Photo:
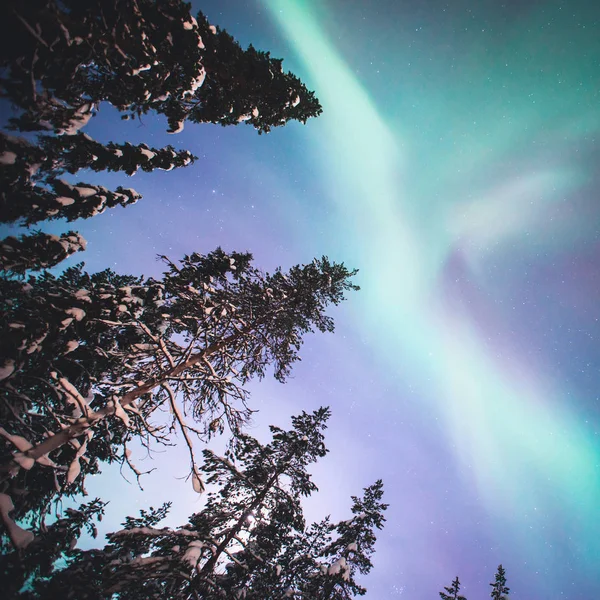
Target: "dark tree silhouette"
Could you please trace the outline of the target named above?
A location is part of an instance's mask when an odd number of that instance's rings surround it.
[[[350,282],[354,272],[325,258],[291,268],[288,272],[263,273],[251,265],[251,254],[226,253],[219,249],[205,256],[193,254],[178,264],[167,261],[168,271],[158,280],[119,276],[108,270],[91,276],[75,267],[56,278],[46,274],[23,283],[9,279],[0,279],[0,290],[8,306],[0,317],[0,348],[4,363],[0,367],[0,416],[5,454],[2,489],[14,499],[17,518],[42,509],[60,493],[71,495],[82,491],[86,473],[97,472],[99,462],[117,460],[128,463],[127,444],[133,437],[147,444],[168,439],[168,434],[150,423],[153,412],[160,407],[170,407],[174,427],[182,434],[190,452],[190,471],[199,490],[202,486],[192,451],[192,440],[196,435],[204,439],[227,428],[235,438],[251,414],[245,384],[253,377],[262,378],[270,368],[279,381],[285,381],[298,357],[303,335],[314,330],[333,331],[333,320],[325,312],[328,305],[341,303],[346,292],[357,288]]]
[[[271,426],[272,440],[264,445],[247,435],[242,435],[237,446],[224,457],[205,450],[202,471],[211,488],[205,506],[180,528],[156,528],[167,507],[148,512],[135,519],[128,518],[122,530],[109,535],[109,544],[100,550],[66,552],[67,566],[40,578],[28,598],[48,599],[60,596],[67,590],[71,597],[83,600],[109,598],[116,594],[125,600],[145,600],[169,598],[175,600],[202,598],[206,600],[241,598],[260,600],[297,597],[319,600],[348,599],[366,592],[355,580],[356,573],[369,573],[375,541],[375,530],[382,528],[386,506],[381,501],[383,491],[381,481],[365,489],[362,497],[353,497],[352,518],[334,525],[328,520],[306,527],[300,499],[317,491],[306,468],[326,454],[323,434],[330,410],[322,408],[310,414],[304,413],[292,418],[292,430]]]
[[[458,576],[454,579],[450,587],[444,587],[444,592],[439,593],[441,600],[466,600],[466,598],[459,594],[460,590],[460,582]]]
[[[293,119],[303,122],[322,111],[319,102],[296,76],[282,71],[281,61],[251,47],[244,51],[229,34],[209,24],[201,12],[194,18],[190,13],[190,5],[179,0],[36,0],[24,3],[16,0],[5,0],[0,15],[0,64],[6,69],[0,80],[4,95],[23,112],[12,124],[23,130],[53,129],[58,133],[74,134],[86,124],[101,102],[109,102],[128,118],[151,111],[166,116],[172,132],[180,131],[186,121],[227,125],[246,121],[262,133]]]
[[[492,600],[508,600],[508,594],[511,589],[506,586],[506,575],[505,570],[500,563],[497,570],[494,583],[491,583],[492,590],[490,594]]]

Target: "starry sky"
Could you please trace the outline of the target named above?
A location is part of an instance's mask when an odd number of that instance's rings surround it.
[[[158,252],[176,258],[193,251],[206,252],[216,247],[251,251],[262,268],[288,267],[324,254],[361,270],[356,280],[363,288],[335,311],[336,334],[307,337],[299,366],[286,386],[269,379],[252,385],[252,405],[260,410],[250,431],[261,437],[270,423],[287,426],[291,414],[328,404],[333,410],[328,439],[330,454],[313,471],[321,491],[306,504],[310,518],[347,516],[352,495],[381,476],[389,505],[387,526],[379,537],[367,599],[431,599],[458,574],[468,599],[487,598],[497,564],[505,565],[512,599],[587,600],[598,597],[600,544],[600,350],[600,144],[600,5],[595,1],[511,0],[204,0],[193,5],[243,43],[269,50],[316,92],[324,108],[323,116],[260,136],[250,127],[187,126],[181,134],[168,137],[164,121],[147,115],[139,122],[122,122],[105,106],[85,131],[102,140],[172,144],[192,150],[200,159],[188,169],[126,177],[114,174],[85,175],[86,181],[135,187],[145,198],[136,205],[75,224],[87,239],[86,266],[91,271],[110,266],[123,273],[159,274]],[[184,451],[175,449],[141,461],[140,467],[159,466],[147,479],[144,495],[111,471],[90,481],[89,491],[112,499],[102,530],[112,530],[133,507],[175,500],[171,523],[179,524],[202,503],[182,478],[188,469]],[[67,230],[60,222],[47,230]]]

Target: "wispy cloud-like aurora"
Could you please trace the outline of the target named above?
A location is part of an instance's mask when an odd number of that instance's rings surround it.
[[[266,0],[270,13],[302,62],[325,109],[312,140],[321,159],[327,199],[337,214],[334,236],[350,263],[360,265],[362,291],[353,301],[355,326],[381,364],[381,378],[398,373],[421,390],[420,403],[407,403],[403,410],[424,412],[441,421],[447,456],[486,512],[500,518],[520,557],[529,557],[533,564],[548,558],[545,528],[530,525],[533,512],[539,510],[557,531],[561,527],[588,568],[600,554],[599,529],[595,515],[600,501],[600,445],[594,428],[587,422],[577,390],[555,377],[551,361],[544,349],[532,354],[525,320],[521,332],[512,329],[516,309],[496,274],[508,279],[526,263],[533,266],[584,247],[591,226],[567,208],[568,200],[584,193],[590,178],[572,153],[600,128],[598,114],[587,109],[591,94],[574,83],[583,75],[567,70],[576,49],[559,45],[537,54],[532,49],[543,41],[529,33],[542,17],[529,14],[527,22],[512,28],[512,38],[492,49],[457,80],[443,79],[412,113],[402,111],[411,100],[399,98],[396,120],[377,109],[382,92],[365,87],[317,18],[317,5],[299,0]],[[390,53],[399,62],[397,72],[407,97],[414,94],[403,66],[403,44],[400,38]],[[507,43],[520,45],[522,62],[504,66]],[[405,489],[402,496],[388,499],[410,510],[411,489]],[[401,403],[405,390],[400,382],[397,396],[390,395],[389,404]],[[523,307],[521,315],[533,314],[544,306]],[[554,65],[556,74],[545,76],[542,66]],[[563,76],[565,94],[552,89]],[[432,126],[425,134],[418,124],[425,121]],[[426,161],[420,147],[428,150]]]

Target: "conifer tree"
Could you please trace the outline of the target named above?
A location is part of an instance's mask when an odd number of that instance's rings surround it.
[[[466,600],[465,596],[459,595],[460,589],[460,584],[459,579],[457,576],[450,587],[444,587],[444,592],[439,593],[441,600]]]
[[[13,0],[5,0],[0,15],[0,64],[6,68],[0,83],[9,100],[22,110],[22,115],[12,123],[21,130],[36,130],[50,128],[59,133],[74,134],[88,122],[94,109],[103,101],[109,102],[128,118],[152,111],[166,116],[172,132],[181,131],[185,121],[230,124],[246,121],[262,132],[293,119],[303,122],[321,112],[319,102],[294,75],[281,71],[281,62],[251,47],[245,51],[225,32],[209,24],[201,12],[194,18],[190,13],[190,5],[179,0],[40,0],[24,3]]]
[[[39,581],[30,597],[42,600],[64,595],[82,600],[110,598],[115,594],[124,600],[158,599],[167,598],[174,600],[201,598],[207,600],[239,598],[269,600],[295,596],[321,600],[345,599],[364,594],[365,590],[354,581],[354,572],[368,573],[375,540],[374,530],[384,524],[381,481],[366,489],[363,498],[353,498],[353,518],[333,526],[328,520],[306,527],[300,500],[317,490],[306,468],[327,453],[322,437],[330,411],[322,408],[310,414],[305,413],[293,418],[291,431],[271,426],[272,441],[265,445],[246,435],[241,436],[239,444],[223,458],[206,450],[202,470],[211,486],[206,505],[181,528],[156,528],[166,509],[151,511],[138,519],[128,518],[122,530],[109,535],[109,544],[102,550],[69,551],[68,566]]]
[[[341,303],[347,290],[358,289],[349,281],[354,272],[325,258],[266,275],[251,265],[251,254],[226,253],[219,249],[205,256],[193,254],[177,264],[167,261],[168,270],[160,280],[119,276],[108,270],[91,276],[76,267],[56,278],[46,273],[25,283],[0,278],[0,290],[7,306],[0,317],[0,350],[5,362],[0,367],[0,392],[5,400],[0,406],[5,452],[3,490],[14,498],[17,518],[42,509],[58,493],[71,495],[82,491],[86,473],[97,472],[99,462],[116,460],[128,463],[127,442],[134,437],[148,443],[167,440],[167,434],[150,423],[153,412],[159,407],[170,408],[174,428],[181,433],[190,452],[190,466],[194,487],[200,491],[202,486],[193,455],[192,440],[196,435],[204,439],[227,428],[236,437],[251,414],[245,384],[253,377],[263,378],[268,367],[281,382],[289,375],[305,333],[315,330],[333,331],[333,321],[325,312],[327,305]],[[186,412],[195,420],[193,425],[186,420]]]
[[[492,590],[490,595],[493,600],[508,600],[508,594],[510,590],[506,585],[506,575],[505,570],[501,564],[498,567],[495,577],[495,582],[490,584]]]
[[[128,206],[142,197],[134,189],[119,187],[115,191],[81,182],[72,184],[59,177],[86,168],[96,171],[123,171],[131,176],[136,170],[172,169],[190,164],[194,158],[188,151],[175,152],[171,146],[157,150],[144,144],[101,144],[80,131],[107,101],[128,119],[150,112],[166,116],[170,134],[181,131],[186,121],[229,125],[247,122],[263,133],[292,119],[303,122],[321,113],[320,103],[296,76],[282,71],[282,62],[250,46],[245,52],[229,34],[209,24],[201,12],[196,20],[190,13],[190,5],[180,0],[34,0],[26,3],[10,0],[0,3],[0,92],[20,113],[9,121],[13,130],[46,132],[36,143],[0,133],[0,221],[31,225],[44,220],[65,218],[70,221],[94,216],[115,205]]]

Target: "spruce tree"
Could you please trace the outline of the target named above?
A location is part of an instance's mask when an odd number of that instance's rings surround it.
[[[506,577],[505,570],[501,564],[500,564],[495,575],[495,582],[490,584],[492,590],[490,595],[493,600],[508,600],[508,594],[510,590],[506,585]]]
[[[349,599],[366,591],[354,581],[354,572],[368,573],[375,541],[374,530],[381,527],[384,522],[381,481],[367,488],[361,498],[353,498],[353,517],[334,526],[329,520],[306,527],[300,499],[317,490],[306,468],[327,453],[322,436],[329,416],[329,409],[320,409],[310,414],[304,413],[292,419],[292,430],[271,427],[272,441],[265,445],[246,435],[241,436],[239,444],[222,458],[206,450],[202,471],[211,486],[206,505],[183,526],[175,529],[155,527],[166,510],[151,511],[136,519],[128,518],[122,530],[109,535],[109,544],[100,550],[67,552],[67,566],[39,580],[30,598],[49,599],[60,595],[84,600],[110,598],[115,594],[124,600],[163,599],[178,600],[200,598],[207,600],[242,598],[257,600],[271,600],[296,596],[320,600]]]
[[[190,164],[194,158],[188,151],[176,151],[170,146],[158,150],[143,144],[101,144],[80,132],[105,102],[112,104],[126,120],[149,112],[166,116],[170,133],[180,132],[186,122],[232,125],[247,121],[261,133],[294,119],[302,122],[321,113],[320,103],[296,76],[282,71],[282,61],[251,47],[244,51],[229,34],[209,24],[201,12],[196,20],[190,13],[190,5],[178,0],[34,0],[26,3],[8,0],[0,4],[0,92],[19,113],[10,120],[12,130],[46,132],[36,143],[0,133],[0,221],[31,225],[43,220],[88,218],[116,205],[129,206],[141,197],[134,189],[119,187],[114,192],[98,185],[68,182],[59,177],[87,168],[97,172],[105,170],[134,174],[137,170],[172,169]]]
[[[460,590],[460,584],[459,579],[457,576],[450,587],[444,587],[444,592],[439,593],[441,600],[466,600],[466,598],[459,594]]]
[[[385,520],[383,514],[388,505],[381,502],[383,495],[383,484],[380,480],[365,489],[362,497],[352,497],[352,518],[338,523],[332,526],[327,519],[313,529],[308,537],[309,545],[303,537],[304,544],[295,548],[295,557],[288,561],[284,571],[285,591],[288,595],[297,594],[299,598],[306,597],[316,600],[341,600],[351,597],[365,595],[366,589],[355,580],[357,574],[365,575],[370,572],[372,565],[370,558],[373,553],[376,539],[375,530],[382,528]]]
[[[5,94],[23,113],[12,123],[21,130],[37,130],[51,128],[58,133],[73,134],[80,130],[103,101],[109,102],[128,118],[152,111],[167,117],[172,132],[181,131],[185,121],[219,123],[225,125],[246,121],[262,132],[293,119],[303,121],[322,112],[319,103],[296,76],[281,71],[281,61],[251,47],[245,51],[225,32],[209,24],[201,12],[194,18],[190,13],[190,5],[179,0],[40,0],[24,3],[13,0],[5,0],[0,13],[0,64],[6,68],[0,79]]]
[[[117,460],[128,464],[127,442],[135,437],[147,444],[168,440],[168,434],[151,424],[152,413],[161,406],[170,408],[174,427],[184,438],[190,453],[190,469],[196,489],[202,487],[193,456],[192,439],[197,436],[204,440],[226,429],[236,438],[251,414],[245,384],[253,377],[262,378],[270,368],[277,379],[284,382],[298,357],[303,335],[314,330],[333,331],[333,322],[324,309],[343,300],[345,292],[357,288],[349,281],[354,272],[325,258],[267,275],[251,265],[251,254],[226,253],[219,249],[205,256],[192,254],[178,264],[168,261],[168,271],[158,280],[117,275],[109,270],[90,276],[79,267],[69,269],[57,278],[46,273],[25,283],[0,278],[1,290],[6,306],[0,318],[1,340],[0,390],[5,400],[0,406],[6,433],[2,435],[8,456],[4,463],[4,490],[14,498],[17,518],[42,509],[58,493],[72,495],[82,491],[86,473],[98,471],[99,462]],[[188,423],[187,414],[196,422]]]

